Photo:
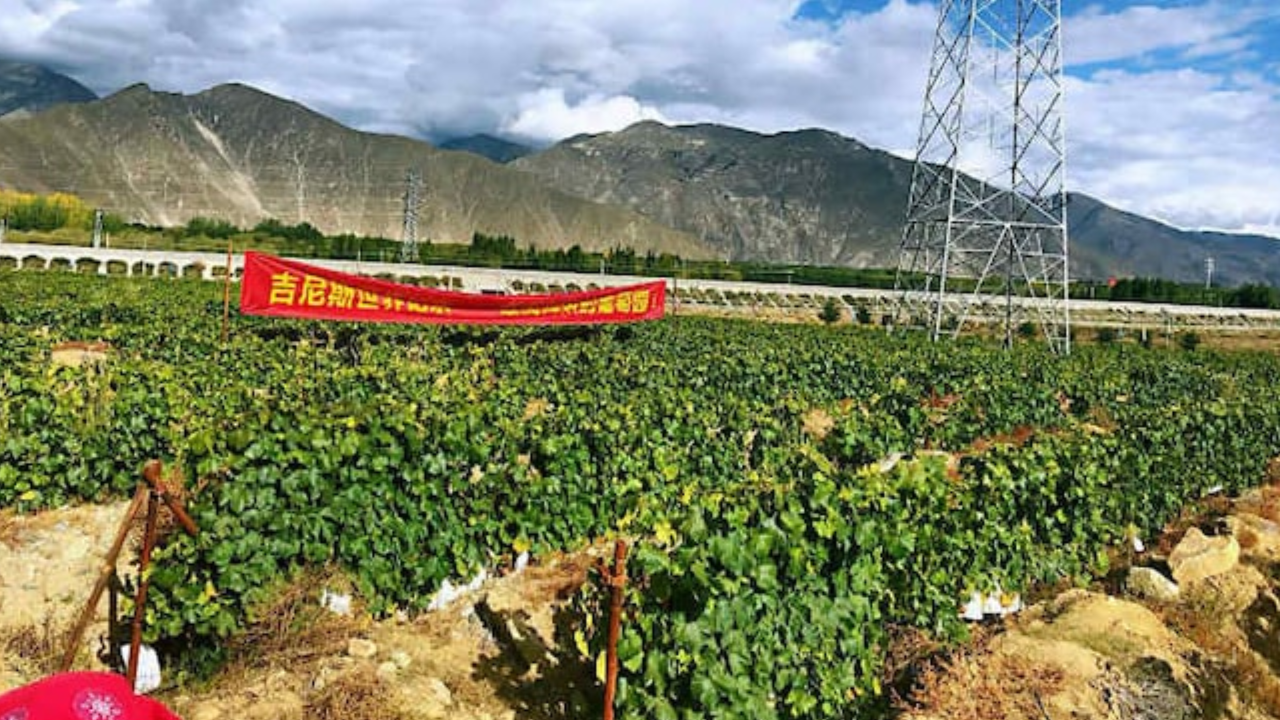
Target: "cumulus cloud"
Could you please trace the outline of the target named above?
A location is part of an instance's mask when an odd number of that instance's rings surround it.
[[[1112,202],[1187,227],[1218,227],[1230,229],[1271,225],[1280,207],[1274,188],[1280,187],[1280,147],[1268,139],[1280,134],[1280,85],[1255,84],[1248,89],[1240,88],[1228,78],[1191,69],[1143,73],[1111,71],[1097,73],[1086,80],[1073,80],[1068,88],[1072,121],[1072,183]]]
[[[656,108],[643,105],[634,98],[626,95],[607,97],[593,94],[574,104],[567,103],[564,91],[558,88],[548,88],[521,96],[518,101],[520,108],[516,116],[502,126],[503,132],[516,137],[541,138],[562,138],[583,133],[619,130],[642,120],[655,120],[663,123],[667,120]]]
[[[190,92],[236,80],[288,97],[362,129],[409,134],[437,140],[474,132],[497,132],[542,144],[576,133],[615,130],[641,118],[677,122],[720,122],[768,132],[812,126],[829,128],[904,155],[913,153],[937,10],[929,0],[822,1],[823,13],[796,15],[804,3],[793,0],[426,0],[417,2],[326,0],[0,0],[0,55],[39,62],[72,75],[104,94],[141,80],[163,90]],[[1280,167],[1271,138],[1280,137],[1280,75],[1273,49],[1280,6],[1270,0],[1193,0],[1175,5],[1107,0],[1086,7],[1066,19],[1066,54],[1075,67],[1068,95],[1070,146],[1069,185],[1112,202],[1185,225],[1274,226],[1280,200],[1259,189],[1279,185],[1270,167]]]

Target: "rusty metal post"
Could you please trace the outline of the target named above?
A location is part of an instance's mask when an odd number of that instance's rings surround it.
[[[147,497],[147,488],[140,484],[130,504],[99,570],[99,575],[94,587],[80,615],[69,636],[60,667],[62,672],[70,671],[75,659],[80,642],[92,618],[103,593],[115,573],[118,556],[122,550],[134,521]]]
[[[611,588],[610,615],[606,650],[606,673],[604,699],[604,720],[613,720],[618,668],[617,646],[619,639],[624,590],[627,581],[626,570],[627,543],[620,538],[615,544],[614,563],[612,571],[607,573],[607,583]]]

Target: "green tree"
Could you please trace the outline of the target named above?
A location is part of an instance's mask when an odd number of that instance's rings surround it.
[[[818,318],[826,324],[833,324],[839,321],[841,317],[841,311],[838,304],[834,298],[827,298],[819,312]]]

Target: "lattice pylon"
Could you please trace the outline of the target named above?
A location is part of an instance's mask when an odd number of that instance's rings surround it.
[[[421,175],[417,169],[408,169],[406,176],[406,186],[403,198],[403,211],[402,244],[400,250],[400,261],[404,263],[419,261],[419,252],[417,236],[419,210],[421,202],[422,181]]]
[[[942,0],[928,79],[896,281],[899,292],[898,325],[926,325],[933,338],[957,334],[971,322],[1002,321],[1006,343],[1011,344],[1016,330],[1026,321],[1037,323],[1050,346],[1061,353],[1070,350],[1069,247],[1066,215],[1061,16],[1061,0]]]

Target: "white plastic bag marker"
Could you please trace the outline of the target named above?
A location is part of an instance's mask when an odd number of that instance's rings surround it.
[[[161,670],[158,655],[152,647],[142,644],[140,650],[134,692],[138,694],[145,694],[159,688],[161,684]],[[123,645],[120,650],[123,661],[127,668],[131,649],[129,645]]]

